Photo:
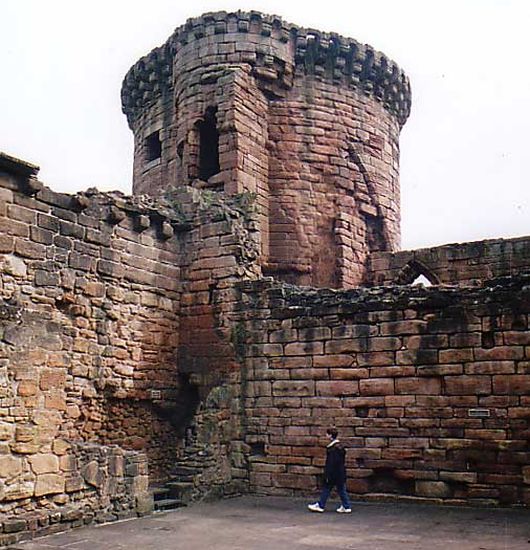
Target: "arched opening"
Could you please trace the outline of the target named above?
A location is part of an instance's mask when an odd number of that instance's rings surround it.
[[[433,285],[432,284],[430,280],[424,275],[420,274],[412,281],[411,286],[417,286],[421,285],[425,287],[429,287]]]
[[[219,155],[219,133],[217,129],[217,121],[216,117],[217,111],[217,107],[208,107],[203,119],[198,123],[199,135],[199,179],[206,181],[212,176],[220,172]]]
[[[439,278],[427,266],[416,260],[411,260],[402,268],[395,280],[395,283],[399,285],[416,285],[431,286],[440,284]]]

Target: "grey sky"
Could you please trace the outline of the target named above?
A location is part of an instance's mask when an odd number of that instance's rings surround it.
[[[215,10],[255,9],[280,15],[285,20],[308,27],[336,32],[369,43],[395,60],[410,77],[413,91],[412,113],[401,134],[402,244],[404,249],[445,243],[530,234],[529,136],[530,122],[530,72],[527,65],[530,48],[530,3],[523,0],[467,0],[423,1],[409,0],[289,1],[228,1],[198,0],[189,3],[175,0],[0,0],[0,59],[3,77],[0,89],[0,149],[41,165],[41,179],[54,190],[74,192],[94,185],[102,190],[118,189],[131,192],[132,136],[121,113],[120,96],[121,82],[128,68],[141,56],[162,43],[186,18]]]

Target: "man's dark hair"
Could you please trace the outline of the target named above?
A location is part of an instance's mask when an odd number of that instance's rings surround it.
[[[338,435],[338,430],[336,429],[337,428],[331,427],[327,429],[326,433],[333,437],[335,439],[336,439]]]

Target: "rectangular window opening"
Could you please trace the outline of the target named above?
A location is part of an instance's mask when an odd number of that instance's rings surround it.
[[[156,131],[146,137],[144,142],[145,148],[145,158],[147,164],[158,159],[161,158],[161,149],[160,132]]]

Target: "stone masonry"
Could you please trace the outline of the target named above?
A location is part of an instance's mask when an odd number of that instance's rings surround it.
[[[158,196],[170,186],[192,185],[224,191],[228,195],[244,192],[255,193],[262,236],[261,266],[265,273],[290,282],[321,287],[349,287],[361,283],[366,256],[372,251],[395,251],[399,246],[398,134],[411,109],[409,81],[396,64],[371,47],[335,34],[300,28],[279,19],[254,12],[220,13],[202,15],[178,28],[163,46],[154,50],[133,66],[125,78],[122,93],[123,108],[135,137],[134,192]],[[206,130],[214,112],[214,144]],[[208,172],[206,149],[217,159]]]
[[[38,167],[0,153],[0,545],[85,524],[147,514],[153,509],[153,486],[178,487],[184,501],[248,492],[289,495],[315,492],[325,456],[322,437],[329,424],[337,425],[348,448],[349,490],[355,497],[413,499],[450,504],[529,505],[530,497],[528,432],[530,413],[530,237],[459,244],[399,253],[398,134],[410,111],[409,81],[392,61],[370,47],[339,36],[301,28],[259,13],[220,12],[187,21],[161,46],[140,60],[125,77],[121,102],[135,137],[134,196],[90,190],[72,195],[55,193],[37,179]],[[414,285],[421,274],[433,285]]]

